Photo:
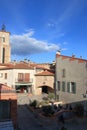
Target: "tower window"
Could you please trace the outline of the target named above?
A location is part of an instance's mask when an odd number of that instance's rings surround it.
[[[5,61],[5,48],[3,48],[3,52],[2,59],[2,63],[6,62]]]
[[[2,37],[2,42],[5,42],[5,37]]]

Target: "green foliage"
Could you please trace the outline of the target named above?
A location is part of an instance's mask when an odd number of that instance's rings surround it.
[[[76,104],[74,110],[75,108],[75,112],[78,117],[82,117],[84,114],[84,106],[81,104]]]
[[[50,100],[55,99],[55,97],[54,93],[49,93],[48,96],[49,101]]]
[[[48,99],[47,101],[41,101],[39,104],[39,105],[44,106],[48,105],[49,103]]]
[[[30,105],[31,106],[35,108],[36,108],[37,104],[37,100],[35,100],[31,102]]]

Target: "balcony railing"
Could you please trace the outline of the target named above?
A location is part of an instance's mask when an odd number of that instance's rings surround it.
[[[31,79],[24,79],[26,78],[20,79],[19,78],[14,80],[16,81],[14,82],[19,83],[32,83],[33,81],[32,77]]]

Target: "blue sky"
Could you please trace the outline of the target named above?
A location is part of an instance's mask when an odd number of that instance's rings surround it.
[[[33,61],[42,63],[45,62],[51,62],[55,60],[55,55],[57,50],[61,48],[61,54],[70,56],[74,53],[78,59],[81,55],[84,59],[87,59],[87,0],[0,0],[0,25],[5,24],[6,26],[6,31],[11,32],[10,41],[12,50],[11,51],[11,59],[14,60],[18,60],[29,59]]]

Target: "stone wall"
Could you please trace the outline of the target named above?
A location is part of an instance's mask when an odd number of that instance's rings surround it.
[[[36,76],[35,79],[36,77],[36,82],[34,83],[36,83],[35,87],[36,85],[35,89],[35,93],[38,94],[42,94],[42,86],[47,86],[52,89],[54,89],[54,76]]]

